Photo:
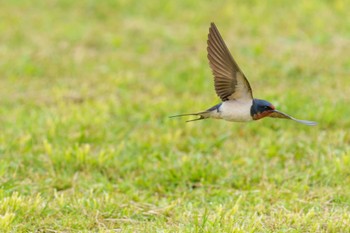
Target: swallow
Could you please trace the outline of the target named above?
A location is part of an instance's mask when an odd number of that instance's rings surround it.
[[[272,104],[265,100],[253,98],[253,95],[251,87],[246,77],[238,65],[229,51],[215,24],[211,23],[208,36],[207,45],[207,56],[214,78],[214,85],[216,93],[222,102],[202,112],[182,114],[172,116],[170,117],[198,116],[199,118],[189,120],[186,122],[208,119],[208,118],[221,119],[234,122],[247,122],[261,119],[267,117],[289,119],[303,124],[312,126],[317,124],[316,122],[304,120],[300,120],[275,109],[275,108]]]

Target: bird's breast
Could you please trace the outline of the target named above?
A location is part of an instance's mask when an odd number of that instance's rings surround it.
[[[246,101],[229,100],[222,103],[219,110],[220,112],[220,117],[225,120],[230,121],[244,122],[253,120],[250,113],[251,108],[252,104],[252,100]]]

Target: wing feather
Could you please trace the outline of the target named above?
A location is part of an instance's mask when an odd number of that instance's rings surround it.
[[[317,125],[317,122],[310,121],[304,120],[300,120],[286,114],[282,112],[275,110],[274,111],[274,112],[269,115],[269,117],[276,118],[280,118],[293,120],[300,123],[311,126]]]
[[[215,24],[211,22],[211,26],[209,30],[207,45],[208,58],[211,69],[214,76],[214,82],[215,90],[217,94],[221,99],[223,101],[234,99],[243,99],[252,100],[253,98],[252,91],[249,83],[243,73],[240,69],[230,53]]]

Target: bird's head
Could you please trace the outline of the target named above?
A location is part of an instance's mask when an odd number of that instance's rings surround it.
[[[254,99],[251,108],[251,115],[254,120],[258,120],[265,117],[269,116],[270,114],[274,112],[275,108],[272,104],[267,101],[258,99]]]

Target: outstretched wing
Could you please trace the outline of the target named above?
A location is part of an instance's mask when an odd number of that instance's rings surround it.
[[[215,91],[222,101],[230,100],[235,99],[243,99],[248,100],[253,99],[252,91],[249,83],[245,76],[233,58],[228,49],[217,28],[214,23],[211,23],[211,26],[209,30],[207,45],[207,49],[209,62],[214,78]]]
[[[270,114],[269,117],[276,118],[281,118],[293,120],[300,123],[311,126],[317,125],[317,123],[312,121],[302,120],[297,119],[282,112],[275,110],[274,109],[273,113]]]

